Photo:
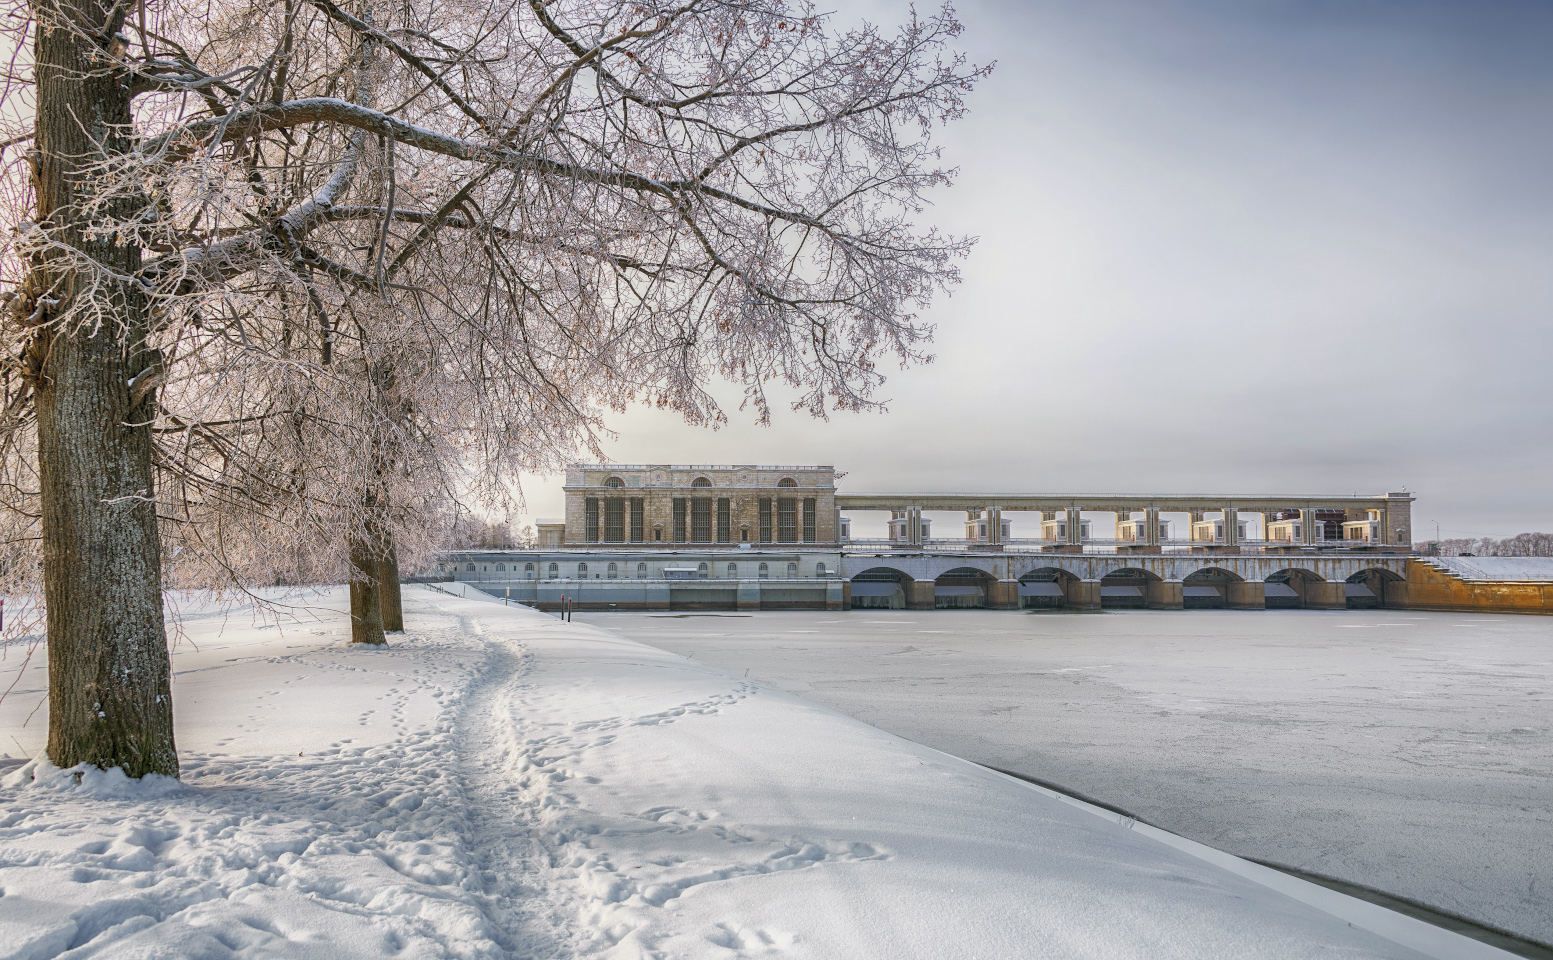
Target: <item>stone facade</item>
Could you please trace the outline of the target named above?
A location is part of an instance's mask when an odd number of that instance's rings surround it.
[[[734,548],[741,544],[837,544],[838,522],[835,500],[837,474],[832,466],[682,465],[618,465],[578,464],[567,468],[564,490],[566,509],[563,543],[568,546],[621,545],[657,549],[683,549],[686,545]]]
[[[722,610],[843,609],[846,583],[839,576],[843,555],[838,549],[758,547],[661,550],[644,543],[641,548],[604,546],[590,548],[564,547],[558,550],[461,551],[445,557],[437,566],[438,576],[473,584],[496,599],[558,611],[565,602],[579,610]]]
[[[1387,494],[1387,503],[1381,515],[1382,527],[1382,542],[1389,544],[1404,545],[1411,545],[1413,538],[1411,515],[1412,496],[1405,492],[1392,492]]]

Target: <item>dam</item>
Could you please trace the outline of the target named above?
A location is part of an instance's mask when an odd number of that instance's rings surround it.
[[[1392,608],[1538,613],[1553,611],[1553,577],[1548,570],[1496,572],[1442,558],[1420,558],[1412,548],[1412,492],[1348,495],[849,493],[838,487],[844,474],[831,466],[578,464],[567,469],[565,519],[538,523],[538,544],[526,549],[454,551],[439,559],[432,577],[468,581],[499,597],[549,610],[567,602],[579,609],[615,610],[948,609],[1315,609]],[[934,532],[932,522],[948,511],[963,517],[963,528]],[[883,538],[852,535],[870,516]]]

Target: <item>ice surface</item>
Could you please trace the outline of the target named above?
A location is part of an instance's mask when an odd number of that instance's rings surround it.
[[[1026,614],[1013,611],[867,611],[839,613],[778,612],[736,616],[587,614],[591,622],[775,685],[946,752],[1051,782],[1128,810],[1155,824],[1237,854],[1288,864],[1397,894],[1553,943],[1553,621],[1548,618],[1378,611],[1117,611],[1103,615]]]
[[[1417,957],[1416,953],[1339,911],[1337,915],[1151,834],[752,680],[602,631],[519,608],[406,588],[408,632],[385,649],[350,649],[340,590],[311,602],[333,607],[272,624],[193,610],[173,661],[185,780],[131,784],[112,772],[57,771],[36,760],[11,770],[0,784],[0,957],[402,957],[807,958],[1230,957]],[[32,666],[0,707],[0,733],[30,752],[39,742],[40,669]],[[1430,956],[1489,957],[1497,952],[1407,920]]]

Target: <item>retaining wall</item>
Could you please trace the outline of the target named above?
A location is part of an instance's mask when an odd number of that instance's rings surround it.
[[[1386,607],[1419,610],[1532,614],[1553,614],[1553,582],[1515,582],[1464,580],[1448,575],[1427,562],[1415,561],[1408,564],[1406,580],[1384,583],[1384,603]]]

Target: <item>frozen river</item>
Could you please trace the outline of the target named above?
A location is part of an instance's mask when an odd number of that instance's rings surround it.
[[[1097,616],[978,611],[853,611],[734,614],[578,614],[626,636],[771,683],[905,737],[981,763],[1018,772],[1119,807],[1156,825],[1227,850],[1373,887],[1553,944],[1553,618],[1368,611],[1116,611]]]

